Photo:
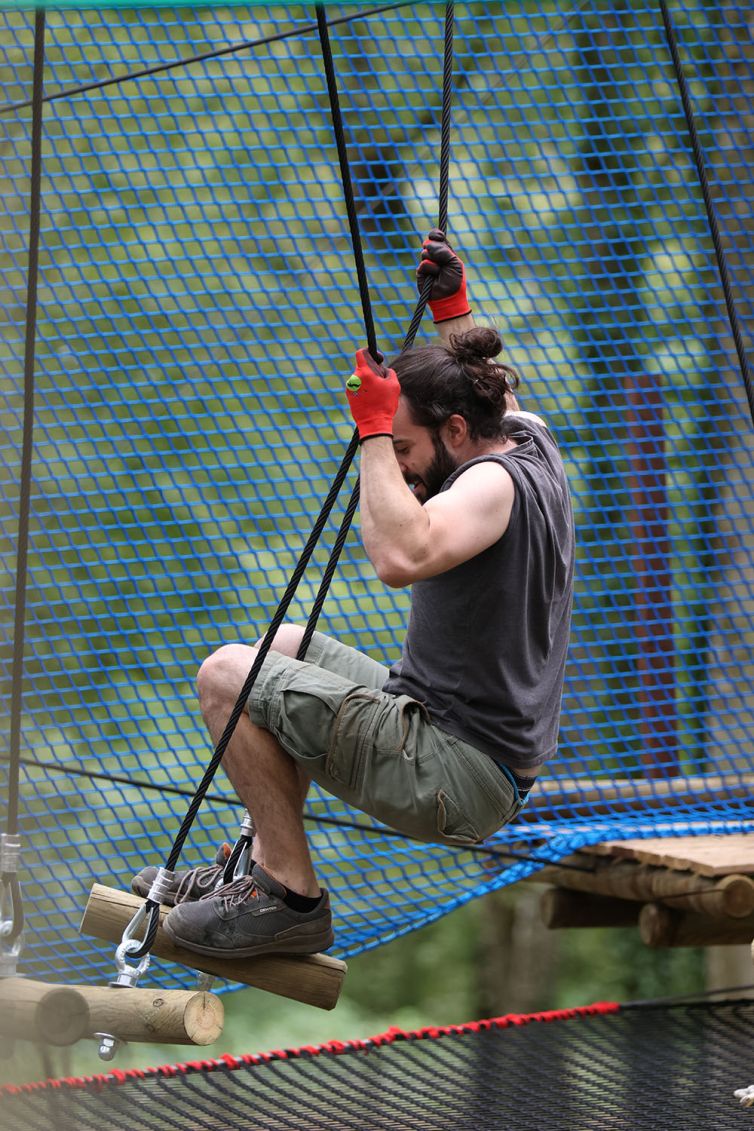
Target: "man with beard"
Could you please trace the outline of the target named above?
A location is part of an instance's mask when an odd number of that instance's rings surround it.
[[[514,370],[494,360],[502,348],[496,331],[474,326],[466,294],[465,268],[437,229],[425,241],[417,276],[433,278],[430,305],[443,345],[407,350],[388,368],[361,349],[346,394],[361,440],[361,534],[367,554],[380,579],[392,587],[412,586],[410,619],[401,659],[390,669],[321,633],[315,633],[304,663],[295,659],[304,629],[286,624],[279,630],[222,762],[255,827],[252,873],[220,887],[227,845],[212,865],[177,874],[166,901],[175,903],[164,926],[176,944],[203,955],[244,957],[270,952],[311,953],[328,948],[333,940],[328,894],[318,886],[301,817],[310,781],[411,838],[459,846],[479,843],[517,815],[540,768],[555,750],[571,608],[573,565],[573,522],[567,483],[556,443],[540,418],[517,411]],[[218,742],[255,658],[255,648],[231,643],[207,658],[198,675],[199,700],[213,742]],[[155,869],[145,869],[132,881],[135,892],[146,895]]]

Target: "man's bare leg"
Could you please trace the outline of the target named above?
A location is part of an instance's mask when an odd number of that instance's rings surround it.
[[[315,897],[320,894],[303,825],[302,808],[309,782],[307,776],[284,750],[270,732],[253,724],[245,711],[240,718],[223,759],[223,767],[252,818],[255,826],[254,858],[284,886],[300,894]],[[215,652],[201,667],[197,681],[201,708],[212,739],[216,743],[220,738],[256,655],[256,648],[242,645],[228,645]],[[303,630],[297,626],[285,625],[275,638],[275,650],[295,657]]]

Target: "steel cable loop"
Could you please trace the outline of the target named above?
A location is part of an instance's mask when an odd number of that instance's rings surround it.
[[[445,8],[445,24],[441,129],[441,142],[438,215],[438,226],[444,231],[447,225],[452,97],[454,5],[450,1]],[[359,501],[360,486],[357,480],[334,545],[297,654],[299,661],[304,659],[313,634]],[[432,278],[426,277],[422,282],[418,301],[402,346],[403,350],[409,349],[413,344],[424,314],[432,286]],[[348,170],[348,158],[339,107],[333,114],[333,120],[337,119],[340,127],[338,137],[339,150],[342,142],[341,168]],[[347,182],[349,187],[348,198],[349,220],[353,206],[353,230],[359,232],[349,172]],[[333,76],[332,97],[338,105],[337,85],[335,81],[328,36],[327,52],[330,59],[329,70]],[[327,25],[322,8],[322,25],[327,35]],[[364,284],[368,296],[368,285],[365,277]]]
[[[165,866],[167,870],[174,871],[193,822],[225,753],[258,675],[322,532],[358,448],[359,438],[355,431],[327,498],[278,608],[260,645],[254,662],[211,759],[188,809]],[[337,145],[369,349],[375,356],[378,352],[359,227],[333,61],[324,6],[318,5],[316,9],[334,128]],[[302,660],[310,642],[359,501],[359,484],[357,480],[345,512],[297,655]],[[446,25],[443,94],[441,174],[447,182],[449,172],[449,154],[452,74],[452,37],[453,4],[446,6]],[[143,958],[152,949],[158,929],[160,904],[148,898],[145,903],[147,923],[143,940],[139,949],[130,952],[133,959]],[[432,279],[424,280],[419,300],[404,348],[412,344],[431,290]],[[440,184],[440,221],[447,223],[447,185]]]
[[[189,806],[165,866],[167,870],[174,871],[179,859],[187,836],[226,750],[263,662],[270,650],[275,635],[280,627],[337,498],[358,445],[358,437],[355,433],[314,526],[283,596],[261,643],[253,664],[210,761]],[[159,904],[147,898],[146,904],[148,916],[146,932],[141,947],[132,953],[132,957],[139,959],[145,956],[153,945],[159,923]]]
[[[754,424],[754,391],[732,290],[728,269],[706,171],[703,152],[699,138],[688,88],[680,57],[675,29],[666,0],[659,0],[664,23],[666,36],[679,88],[694,158],[705,205],[730,325],[735,344],[751,417]]]

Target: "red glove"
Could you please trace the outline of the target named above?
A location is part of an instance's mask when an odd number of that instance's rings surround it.
[[[358,429],[361,441],[371,437],[382,435],[392,436],[393,418],[398,405],[400,386],[395,372],[382,364],[382,355],[378,355],[379,360],[375,360],[365,348],[356,352],[355,372],[346,381],[346,393],[352,415]]]
[[[464,264],[446,242],[445,234],[439,229],[432,229],[424,241],[420,264],[417,269],[417,284],[420,292],[427,276],[432,277],[433,283],[430,295],[429,304],[435,324],[464,316],[471,313],[466,291],[466,276]]]

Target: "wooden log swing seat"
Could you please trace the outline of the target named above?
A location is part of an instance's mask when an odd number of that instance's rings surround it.
[[[324,954],[302,955],[273,954],[244,959],[218,958],[200,955],[176,946],[162,928],[161,924],[170,909],[162,907],[160,911],[160,924],[152,950],[154,955],[230,981],[240,982],[326,1010],[333,1009],[337,1002],[347,969],[343,961]],[[81,933],[112,942],[120,942],[123,932],[143,902],[141,897],[94,883],[80,927]]]

